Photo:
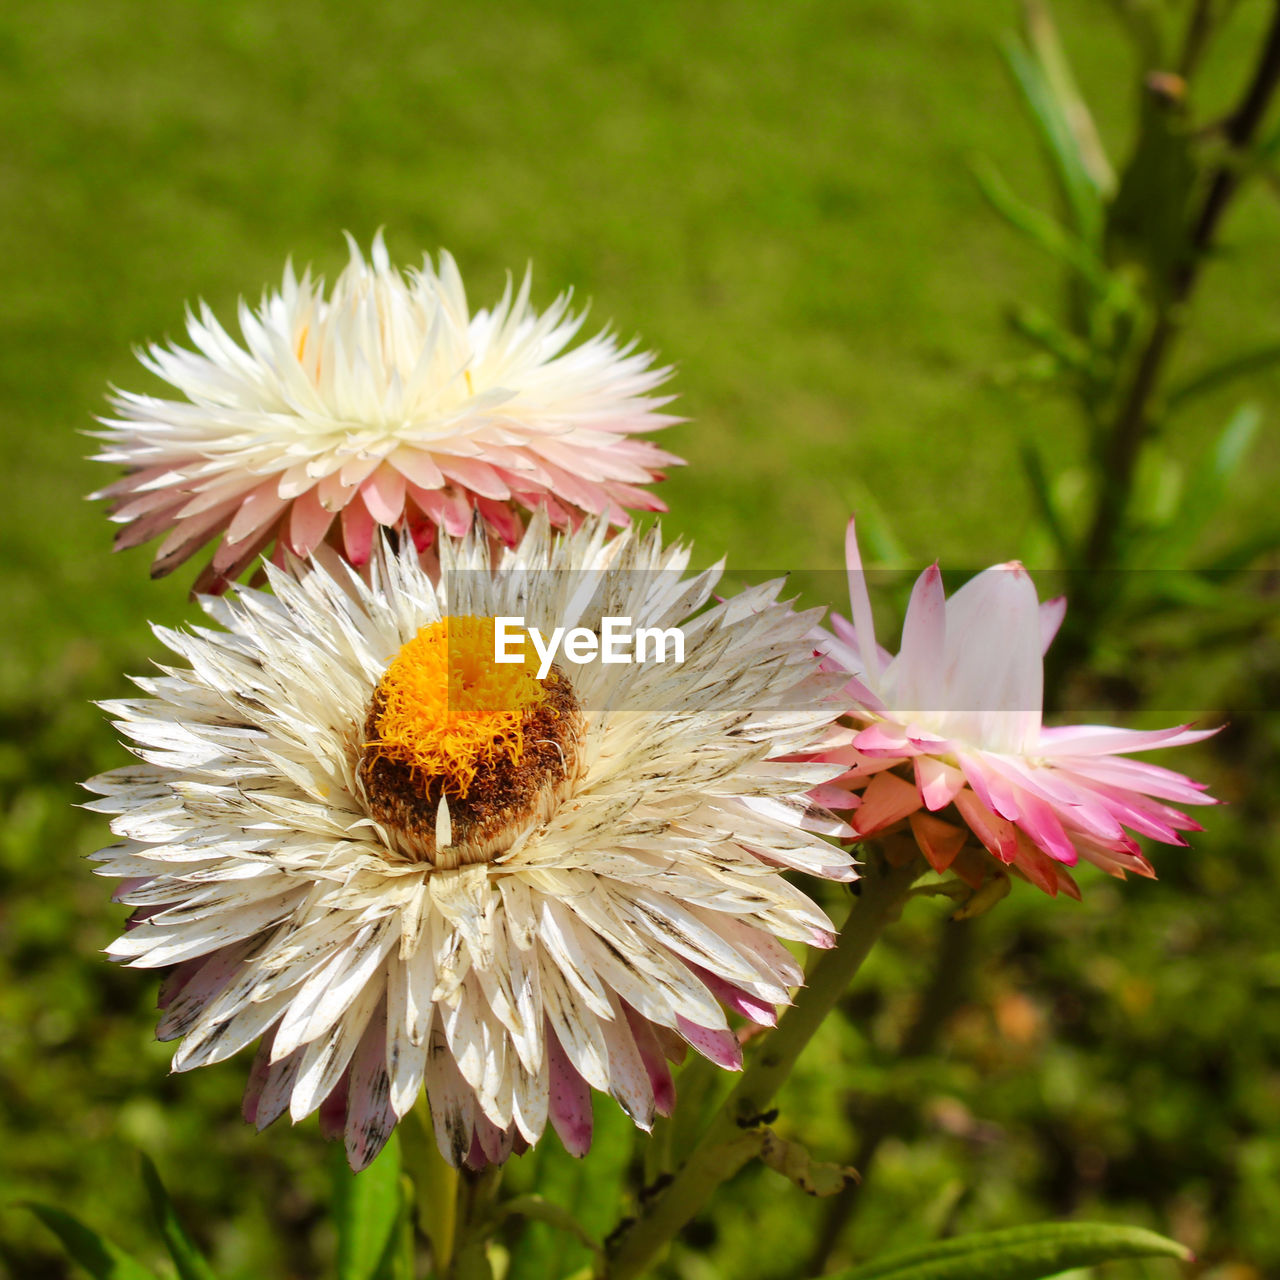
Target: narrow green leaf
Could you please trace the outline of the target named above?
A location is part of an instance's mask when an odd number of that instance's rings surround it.
[[[970,159],[970,167],[981,192],[995,211],[1016,229],[1025,234],[1049,254],[1075,271],[1092,285],[1099,294],[1108,294],[1112,289],[1105,264],[1082,240],[1048,214],[1036,209],[1014,194],[993,164],[983,156]]]
[[[510,1216],[520,1216],[545,1223],[553,1227],[571,1234],[587,1247],[598,1257],[603,1258],[604,1254],[603,1247],[568,1210],[535,1194],[528,1194],[514,1197],[504,1202],[498,1207],[495,1216],[499,1222]]]
[[[826,1280],[1042,1280],[1074,1268],[1091,1266],[1117,1259],[1160,1256],[1192,1261],[1191,1251],[1173,1241],[1141,1228],[1099,1223],[1044,1223],[959,1237],[890,1255],[834,1274]]]
[[[350,1172],[341,1146],[336,1146],[333,1153],[333,1209],[338,1235],[337,1262],[338,1280],[373,1280],[394,1242],[397,1221],[402,1209],[402,1195],[400,1183],[400,1153],[398,1135],[393,1134],[387,1145],[370,1166],[359,1174]]]
[[[1154,567],[1185,564],[1194,548],[1201,542],[1205,531],[1215,520],[1232,491],[1231,480],[1244,462],[1261,422],[1261,413],[1257,406],[1248,404],[1240,407],[1228,422],[1195,472],[1195,482],[1189,485],[1171,520],[1150,539],[1142,554],[1144,562]]]
[[[414,1280],[415,1255],[414,1250],[413,1209],[414,1202],[412,1181],[402,1173],[397,1184],[398,1203],[395,1220],[382,1257],[373,1275],[373,1280]]]
[[[1260,557],[1280,548],[1280,524],[1272,522],[1260,530],[1249,532],[1218,553],[1203,569],[1210,573],[1231,573],[1246,569]]]
[[[1035,53],[1016,37],[1008,36],[1002,42],[1003,54],[1046,152],[1064,204],[1077,235],[1088,244],[1099,244],[1103,225],[1103,192],[1081,154],[1078,138],[1072,129],[1066,109]]]
[[[57,1237],[67,1254],[96,1280],[156,1280],[155,1274],[115,1245],[72,1216],[57,1208],[33,1202],[25,1202],[23,1206],[28,1209]]]
[[[185,1232],[153,1162],[144,1152],[140,1157],[143,1180],[149,1199],[154,1219],[176,1268],[180,1280],[215,1280],[213,1271],[198,1249]]]
[[[1020,458],[1027,481],[1043,524],[1051,537],[1063,564],[1070,564],[1073,558],[1072,544],[1052,490],[1040,451],[1033,442],[1028,439],[1023,441],[1020,450]]]
[[[1074,155],[1093,186],[1103,197],[1112,194],[1115,186],[1115,175],[1089,108],[1077,85],[1049,6],[1044,0],[1025,0],[1024,19],[1028,43],[1043,74],[1045,87],[1056,108],[1061,127],[1074,143]]]
[[[1192,376],[1169,391],[1166,402],[1170,409],[1180,408],[1197,397],[1215,391],[1239,378],[1262,372],[1280,362],[1280,343],[1269,343],[1238,354]]]

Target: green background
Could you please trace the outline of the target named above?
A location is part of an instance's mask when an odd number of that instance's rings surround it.
[[[77,781],[126,758],[89,699],[114,696],[160,652],[144,622],[188,619],[187,575],[151,584],[144,550],[112,557],[109,523],[82,495],[109,480],[84,436],[110,384],[146,389],[132,346],[182,333],[184,303],[202,298],[231,326],[236,300],[277,282],[286,256],[334,276],[344,262],[343,229],[366,245],[379,226],[399,261],[449,247],[478,306],[531,261],[540,306],[571,284],[597,326],[610,322],[675,363],[680,424],[662,442],[689,461],[662,486],[670,528],[741,568],[837,569],[848,512],[879,513],[896,534],[896,564],[974,567],[1041,549],[1015,459],[1021,438],[1037,439],[1070,488],[1084,442],[1064,407],[1011,389],[999,372],[1019,353],[1001,318],[1013,298],[1053,305],[1056,271],[994,219],[967,172],[968,158],[988,155],[1022,193],[1048,198],[1038,155],[995,48],[1017,11],[995,0],[742,3],[263,4],[15,3],[0,16],[0,598],[7,619],[0,631],[0,1203],[29,1195],[61,1204],[151,1257],[132,1149],[150,1150],[222,1276],[322,1274],[333,1246],[323,1215],[328,1155],[311,1124],[254,1137],[236,1118],[244,1062],[170,1078],[167,1049],[150,1038],[155,978],[109,965],[99,954],[124,917],[81,857],[107,840],[104,822],[73,809]],[[1026,886],[980,927],[966,998],[947,1026],[943,1053],[923,1064],[896,1064],[891,1050],[929,966],[939,911],[920,903],[784,1098],[781,1125],[826,1158],[849,1158],[857,1109],[882,1093],[907,1103],[906,1140],[885,1146],[840,1257],[934,1232],[1085,1213],[1148,1224],[1187,1241],[1215,1280],[1253,1280],[1280,1266],[1274,1211],[1280,1172],[1280,966],[1268,800],[1278,778],[1275,650],[1258,644],[1203,684],[1192,661],[1148,682],[1161,704],[1232,724],[1229,734],[1181,761],[1231,801],[1191,850],[1160,850],[1158,884],[1085,881],[1085,904],[1043,902]],[[1280,337],[1280,216],[1262,185],[1232,211],[1220,260],[1207,272],[1179,368]],[[821,1207],[759,1171],[740,1179],[672,1255],[672,1276],[798,1276]],[[1124,158],[1134,91],[1131,54],[1110,5],[1074,0],[1056,11],[1114,160]],[[1213,536],[1243,532],[1273,509],[1280,382],[1261,376],[1248,391],[1266,413],[1264,439]],[[1228,103],[1269,5],[1243,0],[1205,75],[1204,116]],[[28,1216],[0,1206],[0,1273],[22,1279],[70,1274]],[[1207,397],[1169,447],[1189,471],[1236,401]],[[592,1173],[547,1154],[544,1178],[566,1194]],[[605,1114],[599,1170],[626,1165],[622,1130]],[[1111,1274],[1172,1276],[1177,1267],[1133,1264]]]

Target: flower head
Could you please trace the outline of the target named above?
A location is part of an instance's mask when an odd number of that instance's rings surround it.
[[[555,539],[542,515],[493,571],[485,537],[442,541],[443,571],[434,583],[412,552],[376,549],[366,576],[322,550],[311,564],[268,569],[274,596],[246,588],[203,603],[223,629],[157,633],[189,665],[135,681],[147,697],[107,704],[141,761],[90,781],[122,842],[97,854],[100,873],[122,879],[116,897],[137,909],[110,955],[140,968],[174,967],[162,990],[161,1038],[181,1038],[175,1070],[218,1061],[261,1039],[246,1095],[245,1115],[262,1127],[287,1110],[295,1120],[318,1110],[327,1129],[343,1128],[352,1165],[364,1166],[425,1088],[441,1148],[453,1162],[496,1162],[552,1125],[575,1154],[591,1142],[590,1088],[608,1091],[643,1128],[674,1099],[668,1064],[689,1046],[727,1068],[741,1061],[725,1008],[767,1025],[802,973],[782,940],[830,944],[828,917],[781,873],[785,867],[847,880],[851,860],[819,833],[849,833],[806,794],[841,767],[797,760],[829,735],[840,680],[818,672],[807,636],[815,619],[777,602],[778,582],[707,608],[719,571],[684,577],[689,551],[662,545],[660,531],[608,538],[600,521]],[[495,619],[523,615],[529,626],[601,628],[604,616],[631,616],[636,627],[683,628],[683,663],[495,663]]]
[[[1063,598],[1040,603],[1028,572],[1016,561],[988,568],[947,599],[936,564],[916,580],[905,619],[900,650],[896,657],[879,648],[852,521],[846,539],[852,622],[833,616],[833,633],[817,632],[827,669],[847,672],[848,713],[856,730],[851,742],[822,756],[847,767],[843,776],[814,794],[832,809],[852,810],[851,823],[862,836],[908,821],[917,843],[937,871],[949,868],[978,883],[984,871],[967,846],[971,834],[989,853],[1049,893],[1080,894],[1067,869],[1083,858],[1115,876],[1155,874],[1131,832],[1183,846],[1181,832],[1201,829],[1178,805],[1213,804],[1203,785],[1160,766],[1124,758],[1127,753],[1196,742],[1216,732],[1183,726],[1153,732],[1091,725],[1046,728],[1042,723],[1043,656],[1066,612]]]
[[[656,411],[671,398],[648,394],[671,374],[632,344],[621,348],[607,330],[567,351],[583,322],[563,294],[540,316],[530,307],[528,274],[514,299],[510,285],[495,308],[471,313],[456,265],[446,252],[416,271],[395,271],[379,235],[367,264],[352,241],[350,262],[326,296],[323,282],[286,268],[280,292],[267,295],[256,312],[240,304],[241,346],[226,332],[206,305],[186,320],[193,350],[155,344],[139,355],[144,367],[176,388],[183,400],[120,391],[112,400],[119,417],[104,420],[106,447],[96,458],[128,467],[126,476],[93,496],[110,499],[119,550],[167,533],[154,558],[152,576],[165,575],[219,535],[221,540],[195,589],[221,591],[274,542],[280,564],[286,549],[302,557],[327,540],[358,566],[369,558],[376,526],[406,527],[424,550],[439,528],[461,537],[478,511],[492,535],[513,546],[522,530],[521,509],[544,508],[556,527],[569,527],[589,512],[623,525],[627,509],[662,510],[664,505],[643,488],[678,459],[636,436],[678,420]]]

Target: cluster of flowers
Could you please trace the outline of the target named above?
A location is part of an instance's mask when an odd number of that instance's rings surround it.
[[[735,1017],[769,1027],[804,975],[788,944],[830,946],[832,922],[783,872],[852,880],[858,838],[909,831],[932,867],[978,886],[1000,866],[1052,893],[1078,893],[1068,870],[1082,858],[1115,875],[1152,873],[1131,832],[1176,845],[1196,824],[1177,806],[1208,803],[1198,783],[1125,753],[1198,740],[1204,731],[1042,727],[1042,655],[1064,613],[1061,600],[1042,604],[1021,565],[989,568],[947,600],[935,565],[916,582],[897,657],[878,647],[852,525],[847,542],[853,623],[792,610],[777,581],[719,601],[716,571],[688,576],[689,549],[628,527],[627,509],[660,510],[645,486],[676,459],[640,436],[671,422],[656,391],[670,372],[604,333],[566,351],[582,322],[562,297],[542,316],[530,309],[528,286],[471,315],[453,259],[401,275],[377,240],[369,263],[357,251],[331,291],[287,269],[281,291],[241,314],[242,346],[204,309],[187,323],[194,350],[152,347],[142,360],[184,398],[120,394],[101,458],[128,468],[106,491],[125,547],[165,534],[152,571],[160,575],[220,538],[196,585],[216,627],[157,634],[185,663],[135,681],[143,696],[107,704],[138,761],[89,781],[120,842],[95,855],[133,915],[109,954],[133,966],[165,969],[158,1036],[178,1040],[176,1071],[222,1060],[257,1041],[243,1112],[257,1126],[315,1113],[361,1169],[424,1093],[444,1157],[479,1168],[537,1141],[549,1123],[575,1155],[591,1144],[591,1089],[609,1092],[640,1127],[673,1108],[672,1064],[692,1049],[730,1070],[742,1063]],[[526,615],[530,625],[597,628],[608,612],[654,627],[683,626],[687,649],[679,668],[600,664],[538,676],[535,664],[493,665],[493,618]],[[261,555],[261,590],[234,582]]]

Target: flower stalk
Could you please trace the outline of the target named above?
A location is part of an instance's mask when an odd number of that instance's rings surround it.
[[[788,1077],[799,1056],[835,1006],[886,928],[896,921],[923,866],[911,844],[906,865],[893,865],[881,851],[870,847],[858,886],[859,894],[841,930],[836,947],[821,956],[794,1002],[764,1043],[682,1167],[660,1193],[650,1200],[635,1222],[614,1238],[608,1270],[609,1280],[630,1280],[643,1274],[671,1239],[701,1210],[718,1186],[736,1173],[759,1150],[759,1142],[745,1141],[760,1124],[760,1118]]]

